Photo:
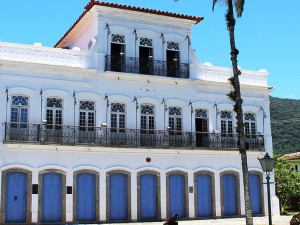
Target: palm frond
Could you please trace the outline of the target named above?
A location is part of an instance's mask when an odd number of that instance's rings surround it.
[[[237,17],[241,17],[244,9],[245,0],[234,0],[235,9],[237,14]]]
[[[214,12],[214,7],[216,3],[218,0],[213,0],[212,12],[213,10]]]

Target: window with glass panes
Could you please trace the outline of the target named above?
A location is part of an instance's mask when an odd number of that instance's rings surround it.
[[[232,136],[233,130],[233,129],[232,112],[230,111],[223,111],[219,112],[221,113],[221,132],[223,137],[226,136]]]
[[[256,126],[255,113],[245,113],[245,133],[247,136],[245,137],[251,138],[255,138],[256,130]]]
[[[47,105],[46,116],[47,124],[46,128],[49,129],[60,129],[63,127],[61,126],[52,126],[55,125],[62,125],[62,99],[58,98],[47,98]]]
[[[22,96],[12,96],[11,113],[11,123],[12,121],[11,127],[15,127],[26,128],[27,126],[28,125],[24,123],[28,123],[28,97]],[[19,123],[21,124],[16,124]]]
[[[95,102],[93,101],[80,101],[80,105],[79,120],[80,130],[86,130],[93,131],[93,130],[95,126]]]
[[[152,105],[141,105],[141,125],[142,133],[147,133],[147,131],[145,130],[151,129],[155,129],[155,123],[154,106]],[[154,131],[150,131],[148,132],[152,132]]]
[[[112,129],[112,132],[125,132],[125,125],[126,111],[125,104],[121,103],[111,103],[111,128],[121,128],[119,129]]]
[[[175,130],[180,131],[182,130],[182,112],[181,108],[177,107],[169,107],[169,126],[171,130]]]

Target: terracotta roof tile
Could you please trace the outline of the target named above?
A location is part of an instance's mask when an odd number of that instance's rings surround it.
[[[70,28],[64,35],[56,44],[54,47],[57,47],[59,44],[70,32],[82,18],[94,5],[104,6],[123,9],[129,10],[142,12],[166,16],[179,18],[191,20],[194,20],[196,24],[203,20],[204,17],[198,17],[180,14],[170,12],[166,11],[162,11],[153,9],[143,8],[132,6],[130,6],[119,4],[105,2],[101,2],[93,0],[92,0],[84,7],[85,11],[82,14],[74,23]]]

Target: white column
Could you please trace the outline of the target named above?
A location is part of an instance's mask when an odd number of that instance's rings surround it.
[[[215,196],[216,212],[216,216],[219,217],[221,216],[221,198],[220,181],[220,174],[221,173],[217,172],[215,174]]]
[[[106,194],[106,174],[105,172],[101,172],[99,178],[99,183],[100,181],[99,187],[101,188],[99,188],[100,208],[99,206],[100,214],[100,221],[105,221],[107,220],[106,215],[106,201],[107,203]]]
[[[32,222],[35,223],[38,221],[38,194],[32,194]],[[38,172],[37,170],[33,170],[32,175],[32,184],[38,184]]]
[[[131,176],[131,220],[135,221],[136,219],[137,221],[137,175],[136,171],[132,171]]]
[[[193,192],[188,194],[189,198],[189,218],[194,218],[195,216],[195,208],[194,199],[194,195],[195,189],[194,191],[195,186],[194,188],[194,183],[193,172],[191,171],[189,171],[188,176],[188,190],[189,188],[189,187],[193,187]]]
[[[160,177],[161,186],[160,184],[161,190],[161,219],[167,219],[166,210],[167,199],[166,198],[166,175],[165,171],[162,171]]]
[[[72,187],[72,194],[66,194],[66,222],[72,222],[73,220],[73,198],[74,190]],[[68,170],[66,174],[66,186],[73,186],[73,174],[72,170]]]

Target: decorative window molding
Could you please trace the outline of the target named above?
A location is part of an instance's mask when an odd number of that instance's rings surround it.
[[[154,115],[154,106],[152,105],[141,105],[141,114],[148,115]]]
[[[248,121],[246,120],[251,121],[255,121],[255,113],[245,113],[245,121]]]
[[[208,113],[206,109],[196,109],[195,112],[195,117],[198,118],[208,118]]]
[[[232,112],[230,111],[221,111],[221,118],[224,119],[232,119]]]
[[[181,116],[181,108],[177,107],[169,107],[169,116]]]
[[[172,50],[179,51],[179,43],[178,42],[170,41],[171,42],[167,42],[167,48],[168,50]]]
[[[140,38],[140,46],[148,47],[152,47],[152,42],[153,40],[149,38]]]
[[[80,110],[94,110],[94,106],[96,104],[92,101],[80,101]]]
[[[112,34],[111,38],[111,42],[114,43],[125,44],[125,36],[120,34]]]
[[[28,97],[17,95],[19,96],[12,96],[12,105],[15,106],[28,106]]]
[[[62,99],[56,98],[47,98],[47,107],[56,108],[62,108]]]
[[[118,103],[111,103],[111,112],[121,112],[125,113],[126,112],[125,105],[126,104]]]

